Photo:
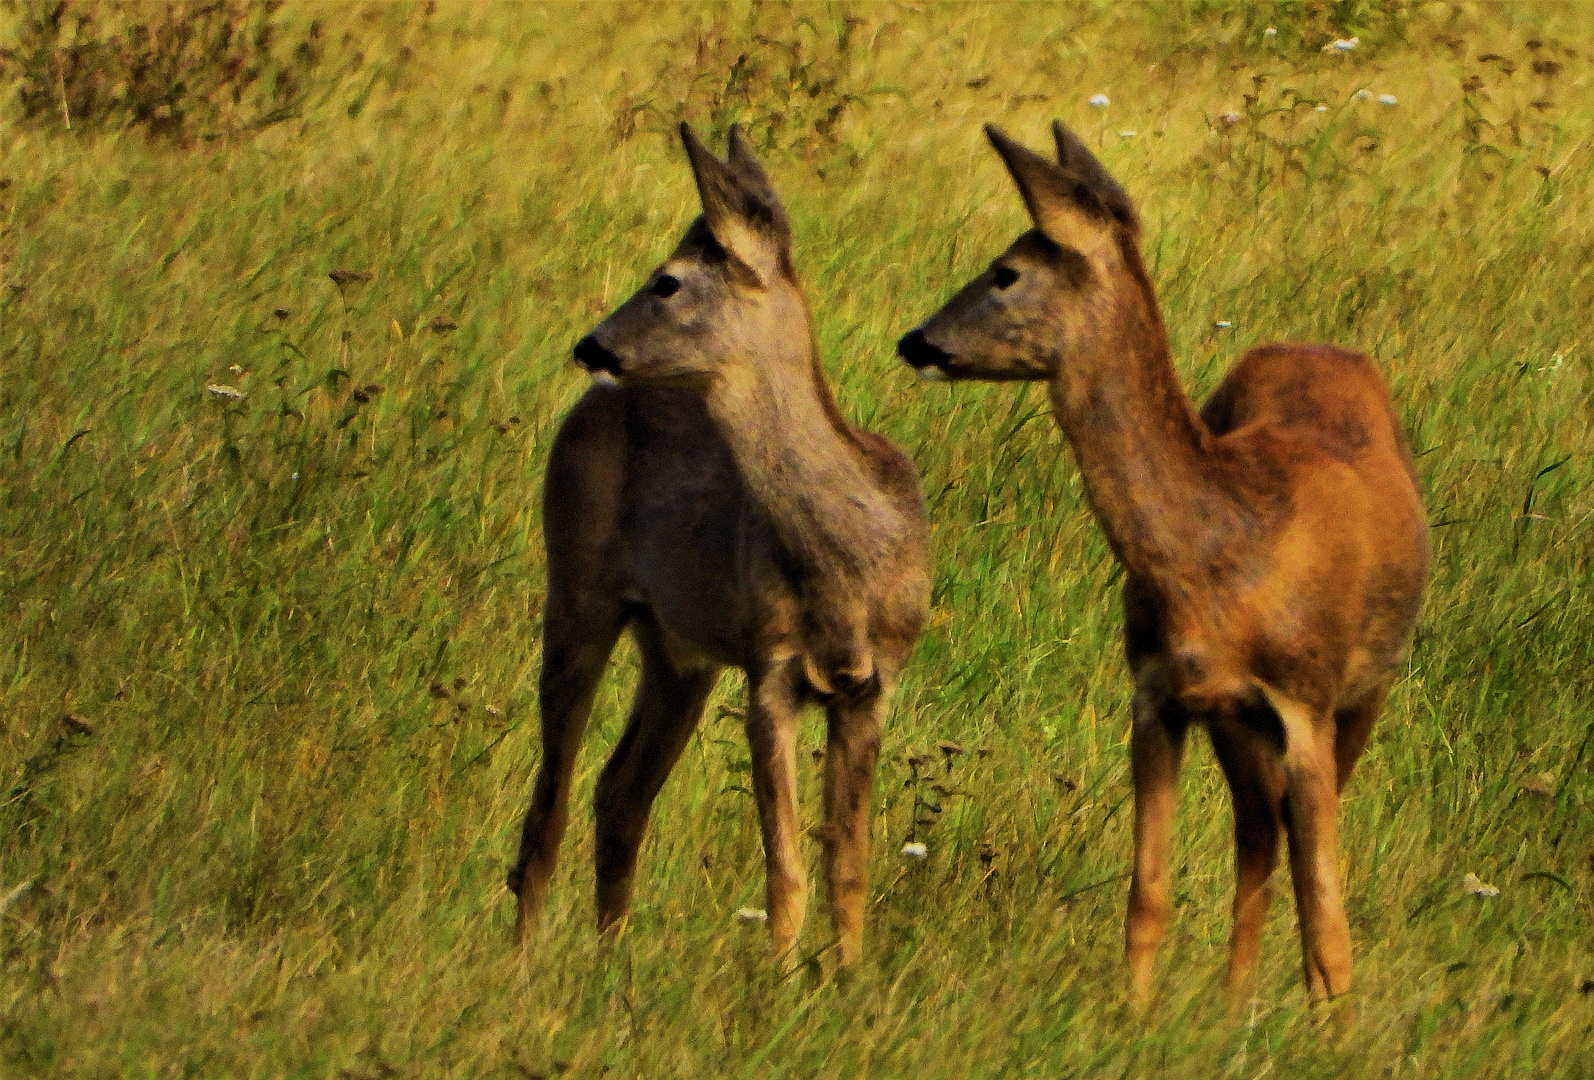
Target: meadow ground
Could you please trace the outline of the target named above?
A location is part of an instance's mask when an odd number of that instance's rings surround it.
[[[5,6],[0,176],[0,1075],[81,1077],[897,1076],[1464,1077],[1594,1075],[1594,331],[1594,7],[1164,1],[1139,5],[479,5],[212,7],[204,39],[172,37],[166,9],[78,6],[51,30],[48,5]],[[634,668],[624,648],[599,695],[543,945],[516,956],[504,879],[536,759],[541,469],[553,431],[585,384],[568,348],[669,249],[698,206],[672,126],[685,117],[713,136],[746,123],[788,204],[827,367],[849,416],[905,446],[920,468],[934,523],[934,615],[898,697],[878,778],[866,961],[846,980],[768,966],[762,928],[731,917],[762,902],[762,868],[735,677],[726,679],[656,809],[629,929],[606,941],[592,931],[590,784],[620,726]],[[1219,993],[1233,865],[1226,791],[1202,739],[1188,755],[1175,860],[1178,911],[1148,1015],[1124,1010],[1120,958],[1128,834],[1127,701],[1114,566],[1038,388],[916,385],[892,343],[1026,226],[1021,203],[978,129],[988,119],[1041,146],[1054,116],[1079,129],[1138,200],[1180,371],[1200,394],[1249,343],[1286,337],[1356,344],[1379,357],[1411,435],[1433,530],[1432,588],[1412,655],[1342,807],[1343,859],[1357,957],[1356,990],[1332,1011],[1305,1006],[1290,902],[1274,902],[1255,997],[1231,1015]],[[817,906],[803,946],[818,955],[829,931]],[[897,854],[910,838],[929,846],[923,864]],[[1469,872],[1500,894],[1469,895]]]

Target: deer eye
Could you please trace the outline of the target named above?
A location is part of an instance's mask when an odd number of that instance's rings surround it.
[[[1015,283],[1020,276],[1018,271],[1009,266],[999,265],[993,269],[993,283],[997,289],[1005,290]]]
[[[672,275],[664,274],[657,277],[648,290],[652,295],[663,298],[670,297],[680,289],[680,281]]]

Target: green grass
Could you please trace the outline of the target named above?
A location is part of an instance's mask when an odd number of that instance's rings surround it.
[[[0,1049],[0,1074],[75,1077],[793,1076],[1570,1077],[1594,1073],[1594,456],[1593,14],[1588,7],[1167,2],[1147,6],[827,5],[698,11],[655,4],[284,8],[284,42],[321,17],[324,51],[294,119],[171,136],[6,112],[0,126]],[[671,125],[685,117],[716,136],[746,122],[789,207],[827,366],[849,415],[902,444],[918,464],[934,518],[935,611],[897,700],[878,780],[867,958],[845,981],[769,967],[761,928],[732,922],[736,907],[762,904],[762,861],[731,677],[657,804],[629,929],[608,941],[591,930],[590,784],[620,726],[634,671],[624,648],[600,691],[543,946],[524,959],[508,948],[513,903],[502,885],[536,762],[541,467],[560,417],[585,387],[568,347],[647,274],[698,208]],[[1121,927],[1130,836],[1117,576],[1040,388],[915,385],[891,344],[1026,227],[1021,203],[977,128],[987,119],[1040,146],[1054,116],[1084,132],[1139,203],[1179,366],[1198,394],[1251,342],[1294,337],[1354,344],[1378,355],[1413,439],[1435,547],[1428,606],[1409,663],[1341,809],[1357,989],[1331,1016],[1305,1006],[1291,903],[1275,902],[1254,1001],[1230,1017],[1220,991],[1232,867],[1226,790],[1200,739],[1187,762],[1176,861],[1178,909],[1155,1006],[1141,1019],[1122,1007]],[[926,778],[906,760],[945,738],[966,751]],[[816,953],[829,934],[818,905],[803,940]],[[896,854],[910,834],[931,848],[923,866]],[[1465,894],[1467,872],[1500,887],[1495,900]],[[1357,51],[1328,57],[1321,44],[1354,32]],[[339,291],[332,269],[372,272]]]

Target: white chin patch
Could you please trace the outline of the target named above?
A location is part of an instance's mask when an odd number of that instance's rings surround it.
[[[599,386],[616,386],[620,385],[616,376],[605,370],[599,370],[591,371],[591,379],[593,384]]]
[[[935,365],[926,365],[915,370],[922,381],[941,382],[949,381],[949,374],[942,368]]]

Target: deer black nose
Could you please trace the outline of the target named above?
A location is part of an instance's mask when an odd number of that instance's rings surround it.
[[[574,356],[577,362],[591,372],[606,372],[617,377],[620,375],[620,359],[598,342],[594,335],[589,334],[581,339],[574,348]]]
[[[951,358],[950,354],[928,341],[922,329],[914,329],[902,337],[897,344],[897,352],[904,361],[917,370],[928,366],[943,367]]]

